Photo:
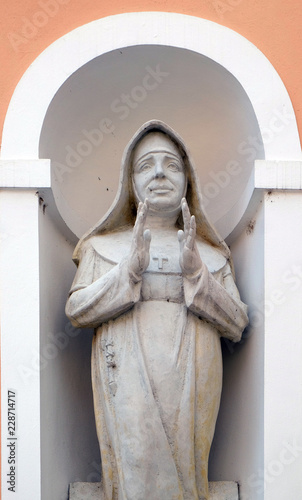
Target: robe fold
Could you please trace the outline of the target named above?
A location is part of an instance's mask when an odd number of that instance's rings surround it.
[[[96,424],[102,459],[102,494],[104,500],[208,500],[208,458],[219,407],[222,383],[222,365],[220,335],[238,342],[247,323],[246,306],[241,302],[228,261],[224,255],[199,237],[197,243],[203,266],[197,276],[183,277],[178,260],[179,251],[170,251],[171,237],[167,234],[160,243],[151,244],[149,267],[138,281],[129,274],[127,257],[131,241],[131,229],[119,232],[93,236],[83,243],[79,255],[79,267],[72,286],[66,312],[75,327],[95,327],[92,354],[92,376]]]

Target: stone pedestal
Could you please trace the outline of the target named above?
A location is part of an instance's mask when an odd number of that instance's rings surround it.
[[[76,483],[71,483],[69,493],[69,500],[104,500],[102,490],[101,483],[85,483],[78,482]],[[238,485],[236,482],[221,481],[217,482],[209,482],[209,500],[239,500],[238,489]]]

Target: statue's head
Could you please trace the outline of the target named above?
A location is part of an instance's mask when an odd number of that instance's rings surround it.
[[[191,213],[195,215],[197,232],[198,237],[202,238],[221,251],[229,259],[229,249],[208,220],[202,207],[200,191],[198,185],[198,179],[191,159],[183,140],[166,124],[157,120],[152,120],[142,125],[135,134],[125,149],[121,164],[121,170],[119,187],[116,198],[108,212],[83,237],[78,244],[74,254],[74,260],[78,263],[78,256],[82,243],[87,239],[95,235],[124,229],[134,225],[137,212],[137,205],[139,201],[149,200],[149,214],[179,215],[176,219],[176,227],[182,230],[183,224],[181,210],[181,200],[185,195]]]
[[[181,199],[185,196],[187,187],[187,178],[184,163],[179,149],[168,135],[159,131],[149,131],[137,144],[133,152],[132,163],[132,181],[134,194],[136,202],[148,200],[150,213],[163,214],[169,213],[174,214],[180,212]]]

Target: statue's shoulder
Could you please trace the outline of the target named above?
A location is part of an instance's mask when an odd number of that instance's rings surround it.
[[[207,266],[210,272],[213,273],[220,271],[227,263],[227,259],[218,249],[214,247],[209,243],[199,238],[197,240],[197,246],[202,260]]]
[[[121,261],[125,255],[129,253],[132,237],[132,228],[128,229],[94,236],[88,239],[88,243],[99,256],[113,264],[115,264]]]

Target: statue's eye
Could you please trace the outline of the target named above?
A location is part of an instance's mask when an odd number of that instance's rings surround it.
[[[181,165],[176,162],[170,162],[167,166],[167,167],[170,171],[177,172],[181,171]]]
[[[153,167],[148,163],[142,163],[144,164],[140,165],[139,170],[139,172],[144,172],[148,171]]]

